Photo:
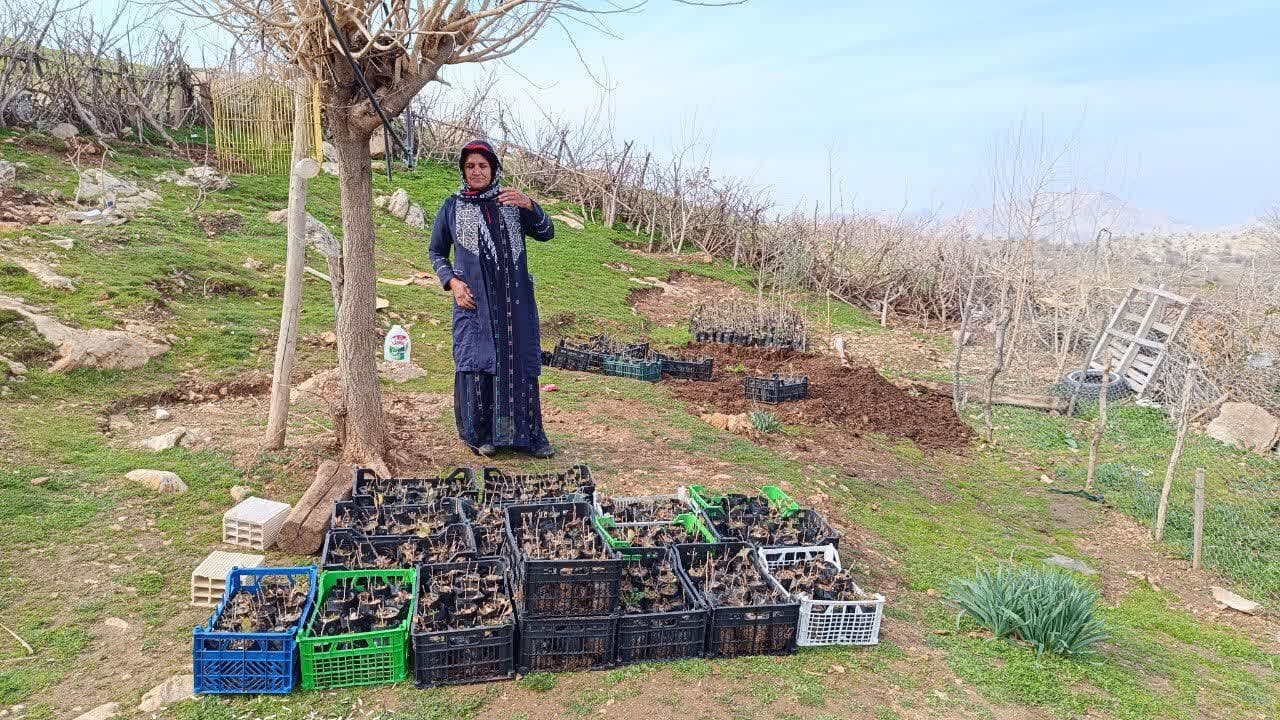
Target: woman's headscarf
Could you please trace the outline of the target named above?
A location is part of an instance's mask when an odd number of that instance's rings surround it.
[[[469,202],[477,202],[496,198],[499,191],[502,172],[501,163],[492,145],[483,140],[475,140],[464,146],[459,155],[458,164],[462,180],[459,197]],[[471,189],[467,181],[465,173],[465,161],[469,154],[480,154],[486,158],[491,166],[492,176],[489,185],[484,189],[477,191]]]

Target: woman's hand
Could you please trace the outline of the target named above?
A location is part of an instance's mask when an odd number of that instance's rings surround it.
[[[499,194],[497,199],[501,205],[515,206],[527,210],[532,210],[533,203],[531,199],[520,191],[508,188],[504,188]]]
[[[476,306],[472,294],[468,285],[459,278],[455,277],[450,281],[449,289],[453,294],[456,304],[464,309],[475,310]]]

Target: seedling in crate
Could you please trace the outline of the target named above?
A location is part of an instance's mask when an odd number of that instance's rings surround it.
[[[702,589],[703,593],[713,606],[726,606],[737,607],[757,605],[768,605],[787,602],[787,598],[783,595],[762,576],[751,559],[752,548],[744,547],[737,552],[730,555],[709,553],[693,561],[686,570],[691,580]]]
[[[811,545],[832,540],[833,532],[813,510],[803,510],[787,512],[772,505],[766,497],[731,494],[724,497],[724,512],[712,512],[708,515],[717,532],[724,538],[736,538],[761,546],[784,546]]]
[[[409,536],[364,537],[341,531],[331,532],[327,541],[323,561],[327,567],[339,566],[351,569],[378,569],[411,568],[420,564],[450,561],[460,554],[470,552],[465,526],[451,525],[443,531],[429,537]]]
[[[506,624],[512,621],[513,611],[511,600],[503,590],[503,577],[493,569],[454,568],[432,572],[430,579],[424,579],[422,592],[419,599],[419,611],[415,616],[414,631],[418,633],[436,632]]]
[[[373,578],[368,580],[366,587],[354,579],[341,580],[330,591],[312,622],[312,630],[315,635],[329,636],[372,631],[394,629],[404,620],[411,608],[412,588],[406,582]]]
[[[351,529],[366,535],[412,535],[420,537],[427,537],[441,532],[452,522],[456,522],[457,517],[450,517],[451,512],[435,506],[402,506],[368,507],[349,503],[339,503],[332,525],[337,529]]]
[[[496,506],[488,506],[479,510],[472,521],[473,530],[475,535],[478,555],[482,557],[499,556],[505,544],[505,530],[506,514],[504,509]]]
[[[607,559],[611,557],[601,538],[592,526],[587,515],[580,515],[576,507],[567,511],[532,512],[521,515],[519,527],[515,528],[516,541],[525,555],[530,558],[541,559],[580,560]]]
[[[306,582],[300,581],[292,585],[286,577],[262,577],[255,585],[239,588],[227,601],[215,627],[214,631],[243,633],[284,632],[302,619],[302,614],[307,601],[309,590]],[[248,649],[255,640],[237,641],[245,647],[234,646],[227,649]]]
[[[685,598],[677,575],[670,561],[665,559],[661,562],[645,563],[633,563],[626,566],[621,581],[621,604],[625,613],[633,614],[648,613],[673,612],[685,609]]]
[[[812,558],[781,567],[773,571],[773,576],[787,592],[802,599],[820,601],[843,601],[876,600],[879,596],[861,590],[847,570],[843,570],[833,563],[821,558]]]
[[[641,547],[658,547],[686,543],[697,543],[707,541],[696,529],[691,529],[679,524],[669,523],[667,524],[651,524],[627,526],[618,526],[610,529],[609,533],[615,540],[624,541],[630,546]]]
[[[677,515],[690,512],[689,504],[678,498],[664,498],[647,502],[629,502],[617,508],[613,499],[605,499],[600,502],[600,509],[602,513],[610,516],[618,523],[653,522],[665,522],[674,520]]]

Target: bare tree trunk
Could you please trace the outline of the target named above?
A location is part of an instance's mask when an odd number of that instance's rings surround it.
[[[1085,487],[1086,493],[1093,493],[1095,488],[1097,464],[1100,447],[1107,421],[1107,412],[1109,393],[1105,380],[1109,375],[1113,364],[1112,359],[1108,358],[1103,371],[1104,382],[1099,395],[1099,412],[1094,434],[1090,446],[1090,450]]]
[[[1195,388],[1198,364],[1193,361],[1189,366],[1180,404],[1178,420],[1179,424],[1175,444],[1168,465],[1160,496],[1154,530],[1154,538],[1157,542],[1163,539],[1167,514],[1168,502],[1177,467],[1185,446],[1185,439],[1190,425],[1190,405],[1192,393]]]
[[[349,108],[331,110],[333,141],[339,157],[341,171],[339,178],[343,228],[342,259],[343,266],[341,311],[336,326],[339,373],[343,389],[334,413],[345,460],[366,465],[381,465],[387,453],[388,442],[376,362],[376,282],[375,237],[372,213],[371,164],[368,147],[371,133],[358,130],[352,122]]]
[[[984,434],[987,442],[993,442],[994,429],[992,418],[992,401],[995,383],[997,378],[1004,368],[1006,336],[1011,320],[1011,313],[1007,307],[1002,307],[995,332],[995,344],[992,365],[985,378],[985,390],[983,406],[984,428]]]

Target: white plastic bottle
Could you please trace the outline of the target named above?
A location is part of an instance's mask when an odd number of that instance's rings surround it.
[[[411,353],[411,338],[405,329],[398,324],[394,324],[386,336],[384,342],[384,359],[388,361],[409,362]]]

